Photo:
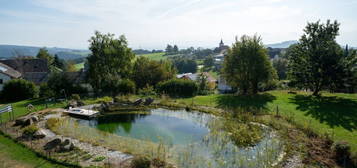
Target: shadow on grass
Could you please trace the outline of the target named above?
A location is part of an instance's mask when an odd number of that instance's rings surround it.
[[[233,109],[237,108],[248,109],[256,109],[267,110],[266,106],[268,102],[271,102],[276,99],[276,97],[268,93],[263,93],[265,94],[249,95],[219,95],[216,100],[217,101],[218,107],[222,108]]]
[[[349,99],[337,97],[317,97],[311,96],[297,95],[292,98],[291,97],[292,103],[299,105],[297,107],[298,110],[304,111],[306,116],[310,116],[318,120],[322,123],[327,123],[331,128],[340,126],[350,131],[357,129],[357,102]]]

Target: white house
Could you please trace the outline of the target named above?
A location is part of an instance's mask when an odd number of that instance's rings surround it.
[[[4,89],[3,88],[4,83],[12,79],[16,79],[21,77],[21,73],[6,65],[2,63],[0,63],[0,90]]]

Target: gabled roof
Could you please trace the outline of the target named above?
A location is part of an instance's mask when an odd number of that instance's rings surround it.
[[[49,73],[45,72],[28,72],[23,75],[23,77],[24,79],[32,82],[36,84],[39,84],[47,82],[49,77]]]
[[[0,60],[0,63],[6,64],[6,65],[23,74],[30,72],[49,72],[49,70],[46,59],[8,59],[4,60]]]
[[[2,73],[11,77],[12,78],[19,78],[21,77],[21,73],[20,73],[12,68],[2,63],[0,63],[0,73]]]

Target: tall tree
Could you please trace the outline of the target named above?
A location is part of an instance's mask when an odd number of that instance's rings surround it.
[[[273,60],[273,66],[277,72],[279,79],[279,80],[283,80],[287,78],[286,77],[288,63],[287,59],[281,58],[277,58]]]
[[[121,35],[119,38],[115,38],[113,33],[103,34],[98,31],[96,31],[94,36],[89,39],[90,45],[91,55],[87,58],[88,62],[88,78],[89,82],[96,91],[103,89],[103,87],[107,85],[106,82],[110,82],[111,79],[116,79],[117,77],[121,79],[129,77],[132,69],[132,61],[135,56],[131,49],[128,47],[128,43],[125,36]]]
[[[59,58],[57,54],[55,54],[54,61],[53,60],[53,65],[58,68],[63,70],[65,67],[64,61]]]
[[[173,53],[177,54],[179,51],[178,46],[176,45],[174,45],[173,49]]]
[[[223,76],[231,86],[239,88],[239,92],[242,94],[246,94],[251,93],[256,94],[258,91],[258,86],[263,83],[267,82],[276,78],[276,73],[271,64],[268,58],[267,50],[263,45],[261,37],[256,35],[252,37],[244,35],[239,40],[237,39],[235,43],[229,51],[224,61],[223,70]]]
[[[145,57],[139,57],[136,61],[134,65],[132,76],[133,81],[136,83],[137,88],[143,88],[149,85],[150,86],[155,86],[157,83],[173,78],[176,72],[173,65],[170,62],[166,61],[159,61],[151,60]]]
[[[339,23],[336,21],[332,22],[328,19],[325,25],[319,21],[313,23],[309,23],[304,30],[304,33],[297,44],[290,47],[287,52],[287,55],[289,59],[289,77],[293,85],[303,88],[312,90],[314,95],[318,95],[321,90],[329,87],[337,81],[339,77],[339,73],[341,70],[340,62],[343,57],[343,49],[336,43],[336,38],[339,34]]]
[[[49,51],[45,48],[41,48],[38,53],[36,57],[40,59],[46,59],[48,64],[48,66],[52,65],[54,60],[54,57],[47,52]]]
[[[204,64],[205,68],[209,69],[210,68],[213,66],[214,66],[214,60],[213,56],[209,56],[204,60]]]
[[[169,55],[173,53],[173,47],[172,46],[168,44],[165,50],[167,56],[168,55]]]

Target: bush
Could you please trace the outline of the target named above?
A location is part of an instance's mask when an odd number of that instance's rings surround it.
[[[49,118],[46,122],[46,128],[51,129],[55,128],[58,124],[60,121],[60,119],[58,118]]]
[[[72,99],[76,101],[80,101],[81,99],[79,95],[77,94],[73,94],[71,95],[71,99]]]
[[[336,160],[340,165],[344,166],[344,167],[350,163],[351,159],[350,160],[351,154],[351,149],[348,143],[346,142],[337,142],[334,147],[335,154]]]
[[[159,93],[167,94],[173,97],[191,97],[196,95],[198,90],[198,87],[196,83],[190,80],[178,79],[173,79],[164,82],[160,82],[157,86],[157,88],[156,88]]]
[[[153,87],[148,85],[147,86],[141,89],[139,89],[138,94],[145,96],[147,96],[156,95],[156,94]]]
[[[131,163],[131,167],[136,168],[150,168],[151,162],[151,161],[148,157],[142,156],[136,156],[138,157],[134,157]]]
[[[49,87],[47,83],[44,83],[40,85],[39,94],[40,97],[43,98],[48,98],[53,97],[55,96],[55,92]]]
[[[35,125],[29,125],[31,126],[26,126],[28,127],[24,128],[23,133],[23,135],[28,136],[32,136],[40,129]]]
[[[132,81],[128,79],[124,79],[120,81],[117,89],[118,93],[125,94],[135,93],[135,83]]]
[[[21,79],[13,79],[15,80],[11,80],[5,83],[3,89],[1,93],[2,99],[8,101],[18,101],[27,99],[34,98],[38,96],[38,89],[35,85],[34,83]]]

